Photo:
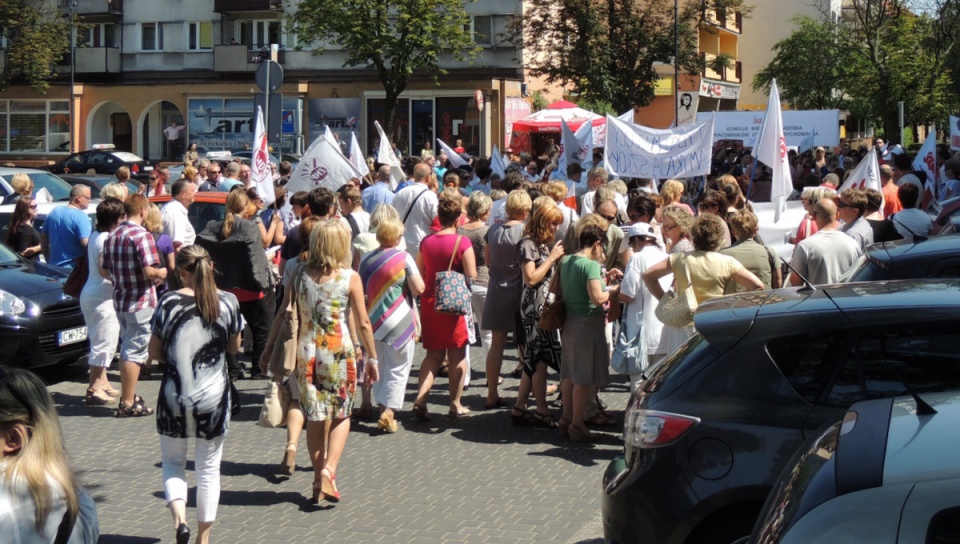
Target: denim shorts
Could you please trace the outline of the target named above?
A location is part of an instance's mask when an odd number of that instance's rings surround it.
[[[117,317],[120,325],[121,337],[121,361],[128,361],[140,364],[146,363],[148,358],[148,345],[151,334],[150,325],[154,312],[154,308],[145,308],[136,312],[118,312]]]

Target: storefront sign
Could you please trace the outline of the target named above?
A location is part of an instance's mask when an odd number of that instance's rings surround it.
[[[718,99],[728,99],[735,100],[739,98],[740,90],[739,85],[732,85],[721,83],[706,79],[702,79],[700,85],[700,96]]]
[[[253,144],[254,121],[253,114],[255,101],[251,98],[189,98],[188,105],[187,125],[190,143],[196,143],[199,148],[206,151],[223,150],[250,150]],[[286,110],[298,110],[298,98],[283,98],[282,108]]]
[[[662,77],[655,82],[654,91],[654,96],[672,96],[674,91],[674,84],[673,86],[674,79],[671,77]]]
[[[324,133],[324,126],[329,126],[332,132],[338,136],[342,150],[346,150],[346,146],[350,141],[350,133],[356,131],[360,132],[361,98],[323,98],[319,99],[310,99],[308,103],[309,137],[312,141]]]
[[[784,131],[787,146],[800,146],[805,138],[813,137],[813,144],[817,146],[831,147],[839,144],[839,110],[787,110],[782,112]],[[701,112],[696,115],[697,122],[702,122],[715,114],[716,120],[713,137],[715,141],[724,140],[741,140],[745,146],[752,146],[755,142],[766,112]]]
[[[475,94],[475,100],[478,111],[482,112],[484,108],[484,98],[482,90],[478,89]]]
[[[622,177],[659,179],[690,177],[709,174],[712,156],[712,118],[699,124],[683,126],[666,130],[658,130],[627,123],[607,115],[607,140],[604,152],[604,166],[611,175]]]

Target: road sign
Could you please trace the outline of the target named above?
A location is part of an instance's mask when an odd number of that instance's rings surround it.
[[[269,142],[279,142],[281,138],[281,124],[283,95],[280,93],[270,93],[269,102],[269,112],[265,106],[265,93],[256,93],[253,113],[254,119],[256,114],[256,109],[258,106],[264,111],[265,121],[265,126]]]
[[[478,111],[482,112],[484,108],[484,98],[482,90],[478,89],[475,94],[475,98]]]
[[[269,85],[269,92],[274,92],[278,90],[283,81],[283,70],[279,63],[270,60],[261,62],[258,67],[255,74],[255,82],[261,91],[267,91]]]

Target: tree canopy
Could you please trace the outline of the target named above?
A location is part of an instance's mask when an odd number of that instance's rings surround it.
[[[292,18],[294,30],[304,47],[319,55],[329,46],[342,49],[347,56],[344,66],[375,69],[386,93],[386,111],[385,128],[388,134],[392,134],[398,96],[406,89],[411,77],[418,71],[437,77],[448,72],[440,65],[443,55],[458,60],[472,59],[480,51],[469,32],[470,19],[464,9],[463,0],[301,0]]]
[[[0,77],[0,84],[4,89],[9,84],[15,82],[23,82],[39,93],[45,92],[49,85],[49,80],[55,77],[54,66],[58,64],[70,50],[70,21],[63,14],[56,11],[49,2],[42,0],[0,0],[0,25],[8,42],[4,69]]]

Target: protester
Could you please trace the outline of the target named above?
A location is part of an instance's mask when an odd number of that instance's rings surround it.
[[[400,220],[399,215],[395,209],[390,204],[378,204],[370,215],[369,225],[369,230],[361,233],[354,237],[352,242],[353,258],[352,262],[354,270],[359,270],[359,266],[361,261],[364,256],[380,247],[381,245],[377,238],[376,233],[379,225],[390,219]],[[406,247],[402,237],[397,243],[395,248],[405,252]]]
[[[523,236],[516,248],[523,282],[523,288],[520,309],[524,346],[523,371],[516,401],[510,414],[514,424],[531,424],[535,426],[550,428],[556,427],[556,422],[547,405],[547,367],[559,372],[561,363],[560,331],[540,329],[538,325],[554,271],[554,266],[564,254],[563,245],[557,241],[557,232],[563,220],[562,212],[551,200],[550,204],[537,206],[531,218],[524,227]],[[536,406],[533,412],[527,410],[527,401],[532,391]]]
[[[175,267],[175,255],[174,246],[169,236],[163,233],[162,226],[161,210],[155,204],[150,204],[142,226],[153,236],[155,245],[162,262],[167,270],[167,278],[172,278]],[[167,285],[162,283],[156,286],[157,294],[158,297],[166,291]]]
[[[721,249],[720,253],[733,257],[747,269],[761,280],[764,289],[779,288],[782,282],[782,275],[777,255],[772,249],[763,245],[756,241],[758,230],[758,220],[756,215],[748,209],[743,209],[733,213],[729,217],[729,222],[734,238],[738,241],[729,247]],[[734,282],[729,282],[724,289],[724,294],[730,294],[744,290],[741,285]]]
[[[815,217],[814,207],[817,202],[826,198],[834,198],[835,194],[835,190],[824,187],[807,187],[803,189],[802,198],[802,204],[806,213],[795,234],[789,241],[792,244],[796,245],[808,237],[816,233],[818,229]]]
[[[422,344],[427,353],[420,366],[417,398],[413,406],[413,412],[418,419],[430,420],[426,404],[426,398],[433,384],[434,377],[445,358],[449,363],[449,416],[455,418],[470,412],[461,404],[462,384],[468,335],[465,318],[459,315],[440,313],[436,311],[436,273],[449,269],[464,274],[470,281],[477,276],[474,250],[469,239],[456,233],[455,226],[462,212],[459,204],[451,200],[442,200],[438,206],[438,216],[443,229],[424,238],[416,258],[417,265],[425,285],[420,298],[422,325]]]
[[[415,166],[413,172],[413,178],[414,182],[396,193],[393,204],[399,214],[404,225],[404,239],[408,251],[411,255],[416,256],[421,242],[430,232],[430,224],[438,214],[437,179],[428,165],[422,163]]]
[[[168,168],[166,177],[162,172],[160,168],[154,168],[148,175],[148,184],[144,192],[144,196],[149,197],[159,196],[168,194],[165,185],[166,178],[170,176]]]
[[[4,205],[11,204],[16,204],[21,198],[28,197],[32,197],[34,186],[33,182],[24,172],[17,172],[10,180],[10,185],[13,190],[10,194],[5,197],[0,204]]]
[[[265,208],[265,202],[259,195],[256,187],[249,187],[245,192],[247,196],[248,202],[244,211],[241,215],[244,219],[254,222],[257,226],[260,233],[261,242],[264,249],[269,248],[275,240],[277,232],[282,230],[283,224],[281,217],[277,214],[271,214],[269,226],[265,225],[261,214]]]
[[[896,230],[890,218],[885,218],[881,210],[883,206],[883,195],[880,191],[871,188],[863,189],[867,199],[866,212],[864,216],[872,230],[874,243],[878,243],[902,239],[902,237]]]
[[[386,165],[382,165],[376,172],[376,176],[375,183],[363,190],[361,197],[364,210],[371,211],[375,209],[377,205],[382,204],[392,205],[395,197],[394,193],[390,188],[390,166]]]
[[[373,334],[379,359],[380,380],[373,384],[373,395],[381,413],[377,428],[389,434],[397,431],[395,415],[402,407],[407,383],[412,366],[418,325],[414,300],[406,295],[407,290],[413,298],[423,293],[424,284],[414,259],[406,252],[395,247],[402,236],[403,225],[398,218],[388,218],[378,223],[376,236],[381,246],[363,257],[359,269],[364,291],[368,293],[367,310],[373,325]],[[386,205],[381,205],[385,209],[393,209]]]
[[[96,229],[91,235],[87,249],[89,273],[79,299],[88,333],[90,352],[87,362],[90,374],[89,383],[84,401],[89,405],[103,405],[112,403],[120,393],[110,385],[106,371],[112,362],[115,355],[120,337],[120,327],[113,301],[114,286],[111,280],[103,275],[101,265],[105,244],[109,234],[117,228],[124,216],[124,204],[116,199],[110,198],[102,201],[97,208],[97,222]]]
[[[911,240],[927,237],[932,227],[932,222],[930,216],[920,208],[920,194],[915,183],[905,183],[898,188],[898,195],[904,206],[903,210],[893,215],[891,219],[896,230],[904,239]]]
[[[894,180],[898,187],[902,187],[905,183],[910,183],[916,186],[918,195],[916,203],[904,201],[898,193],[902,207],[905,209],[919,208],[922,201],[924,190],[923,184],[913,171],[913,158],[907,153],[895,154],[893,158]]]
[[[71,188],[68,205],[54,208],[48,215],[42,227],[41,236],[41,250],[46,263],[72,269],[75,264],[75,260],[85,253],[89,237],[92,230],[90,219],[85,212],[91,200],[91,188],[85,185],[79,184]]]
[[[840,218],[844,223],[840,230],[860,244],[863,251],[874,242],[872,228],[865,218],[867,206],[867,195],[859,189],[846,189],[838,195],[837,204]]]
[[[174,249],[178,251],[181,247],[194,244],[196,237],[196,232],[189,218],[188,209],[195,202],[197,187],[193,181],[185,180],[177,180],[171,188],[171,200],[164,206],[161,214],[163,231],[172,241]]]
[[[833,199],[825,198],[813,205],[814,216],[818,227],[818,232],[800,242],[795,248],[791,263],[790,285],[796,286],[802,285],[804,278],[815,285],[834,283],[852,266],[862,253],[862,246],[852,238],[841,232],[836,204]]]
[[[28,196],[18,199],[11,217],[6,240],[7,246],[23,258],[33,262],[38,262],[41,251],[41,237],[39,233],[33,226],[38,213],[38,205],[36,201]]]
[[[593,167],[587,174],[587,187],[588,191],[581,197],[580,212],[581,215],[586,215],[593,212],[595,208],[595,200],[594,196],[598,188],[607,184],[609,178],[606,170],[601,167]],[[617,210],[626,213],[627,205],[625,198],[617,193],[615,200]]]
[[[682,207],[692,215],[694,214],[693,209],[687,204],[681,201],[685,191],[685,187],[682,181],[674,179],[669,179],[662,186],[659,193],[663,201],[663,207]]]
[[[489,268],[485,259],[486,238],[489,228],[487,221],[492,205],[491,199],[482,192],[478,191],[471,194],[466,207],[466,213],[467,221],[458,227],[456,232],[470,240],[475,255],[477,276],[471,283],[471,306],[474,320],[479,327],[481,344],[483,351],[483,360],[486,361],[492,341],[492,331],[483,327],[483,315],[488,293],[489,279]],[[472,370],[468,359],[464,379],[464,387],[469,386]],[[469,351],[466,352],[469,360]]]
[[[359,187],[351,184],[347,184],[340,187],[337,192],[340,212],[340,219],[351,233],[351,240],[355,239],[359,234],[369,232],[371,220],[370,214],[361,207],[361,193]]]
[[[492,331],[491,345],[486,359],[487,396],[485,408],[490,409],[505,406],[506,402],[500,398],[498,391],[502,361],[508,333],[513,333],[519,346],[521,342],[519,334],[523,330],[518,328],[520,305],[523,286],[517,249],[524,232],[524,224],[532,210],[532,202],[527,192],[518,189],[508,196],[506,206],[507,221],[491,226],[485,238],[484,261],[489,268],[489,279],[487,297],[484,307],[481,329]]]
[[[99,526],[95,503],[92,498],[80,485],[63,443],[63,435],[55,405],[42,381],[35,374],[23,369],[0,366],[0,435],[2,439],[0,451],[0,531],[4,541],[13,544],[53,543],[80,544],[95,544],[99,537]]]

